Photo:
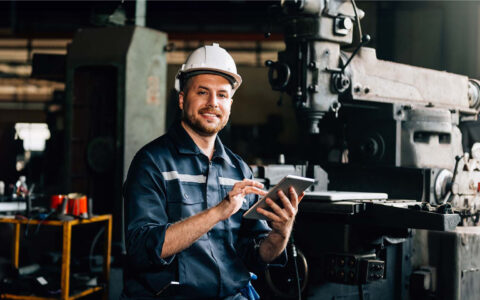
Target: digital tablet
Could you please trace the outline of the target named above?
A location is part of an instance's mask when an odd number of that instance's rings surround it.
[[[268,220],[268,218],[261,214],[256,211],[257,207],[260,207],[270,211],[272,210],[270,208],[266,202],[265,202],[267,197],[278,203],[279,199],[277,192],[281,189],[285,195],[289,196],[289,188],[293,187],[298,195],[299,195],[313,184],[316,181],[313,179],[299,176],[291,175],[287,175],[276,185],[268,191],[267,195],[262,198],[252,206],[249,210],[244,213],[243,217],[249,219],[253,219]]]

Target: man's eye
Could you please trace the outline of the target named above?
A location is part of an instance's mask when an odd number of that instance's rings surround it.
[[[227,95],[225,94],[219,94],[219,97],[222,98],[227,98]]]
[[[200,95],[204,95],[207,93],[204,91],[198,91],[198,93],[196,94]]]

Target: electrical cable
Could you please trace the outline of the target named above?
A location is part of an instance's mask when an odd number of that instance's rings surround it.
[[[50,217],[55,211],[54,210],[50,212],[38,223],[36,228],[34,234],[38,234],[39,231],[41,226],[42,226],[44,222],[48,220]]]
[[[95,236],[90,247],[89,258],[89,268],[91,273],[93,273],[92,258],[93,260],[93,252],[95,248],[95,246],[98,241],[98,240],[103,232],[104,232],[105,228],[106,227],[102,227]]]
[[[357,11],[357,7],[355,1],[356,0],[351,0],[355,15],[355,17],[358,29],[359,35],[359,40],[362,41],[363,34],[362,33],[361,25],[359,17]]]
[[[358,286],[359,292],[359,296],[360,300],[364,300],[363,289],[363,287],[361,283],[360,282]]]
[[[29,229],[30,223],[31,221],[36,219],[36,216],[37,218],[39,214],[38,212],[35,216],[29,217],[27,218],[27,222],[25,227],[24,236],[25,237],[27,237],[29,234]]]
[[[294,266],[296,275],[296,279],[298,295],[298,300],[301,300],[301,295],[302,291],[301,289],[300,278],[298,269],[297,258],[297,251],[292,236],[290,236],[290,242],[293,259]]]
[[[351,0],[355,15],[355,18],[357,25],[359,36],[359,43],[345,64],[340,69],[340,73],[344,73],[344,71],[346,68],[350,63],[360,49],[362,47],[368,43],[371,39],[371,37],[367,34],[364,36],[362,32],[360,20],[358,14],[356,5],[355,0]]]

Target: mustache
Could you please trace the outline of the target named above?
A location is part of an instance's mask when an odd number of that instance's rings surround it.
[[[206,108],[200,109],[199,112],[201,114],[207,113],[212,114],[214,114],[218,116],[222,116],[222,112],[219,110],[214,108],[208,107]]]

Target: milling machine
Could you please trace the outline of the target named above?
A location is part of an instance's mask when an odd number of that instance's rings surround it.
[[[480,82],[465,76],[386,61],[377,59],[375,49],[365,47],[371,37],[362,33],[360,20],[365,14],[350,0],[297,0],[282,2],[278,20],[283,26],[286,49],[278,54],[278,62],[267,61],[271,89],[287,93],[292,99],[302,130],[303,156],[307,164],[254,166],[256,177],[273,187],[286,173],[316,178],[317,183],[302,201],[294,230],[295,243],[298,251],[291,249],[291,255],[296,253],[297,275],[293,265],[285,269],[269,268],[264,280],[271,291],[262,296],[267,299],[299,298],[298,289],[304,299],[474,299],[480,290],[474,283],[480,279],[479,221],[480,161],[480,146],[471,141],[465,143],[465,136],[471,126],[475,126],[480,105]],[[360,41],[352,52],[343,52],[340,47],[351,44],[356,30]],[[462,133],[460,128],[464,129],[464,142],[469,148],[462,149]]]

